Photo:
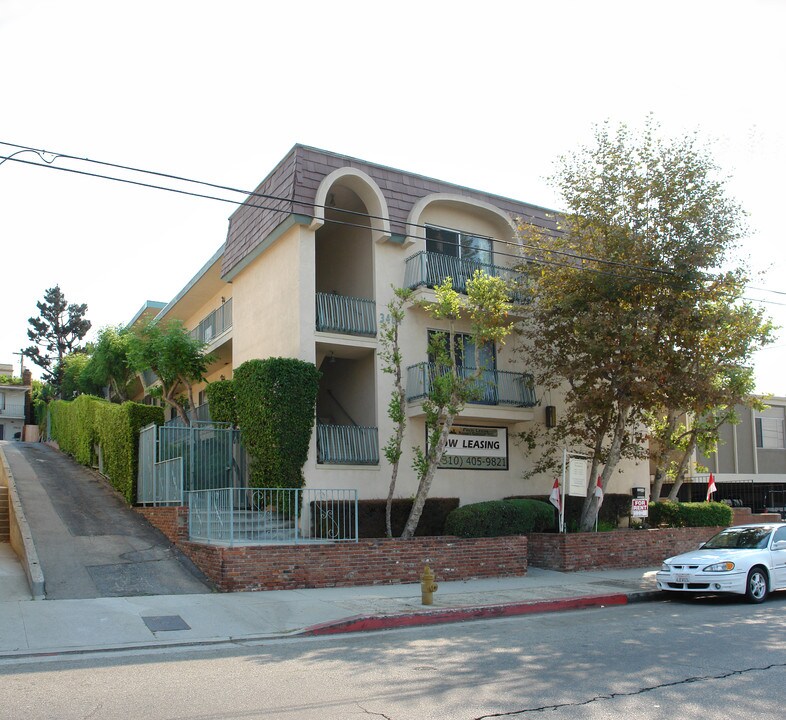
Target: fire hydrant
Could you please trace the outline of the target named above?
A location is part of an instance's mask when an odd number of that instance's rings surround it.
[[[422,605],[429,605],[433,604],[433,593],[437,591],[438,587],[438,584],[434,582],[435,576],[427,564],[421,577]]]

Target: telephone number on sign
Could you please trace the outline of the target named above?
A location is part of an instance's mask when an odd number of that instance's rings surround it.
[[[484,469],[507,470],[507,458],[503,457],[496,457],[444,455],[440,463],[440,467],[444,469]]]

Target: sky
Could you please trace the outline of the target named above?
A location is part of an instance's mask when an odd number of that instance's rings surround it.
[[[305,2],[142,0],[130,3],[83,0],[0,0],[0,157],[15,151],[13,144],[252,190],[296,142],[551,208],[561,207],[546,179],[559,156],[591,141],[593,125],[609,120],[640,127],[651,112],[667,136],[697,131],[729,178],[729,192],[747,210],[750,232],[740,247],[740,260],[749,263],[753,278],[747,296],[760,302],[778,325],[786,326],[786,252],[780,215],[782,184],[779,172],[786,164],[784,77],[786,73],[786,1],[586,0],[451,2],[429,0]],[[102,167],[58,158],[49,168],[29,151],[15,158],[39,164],[0,163],[0,363],[19,363],[14,353],[28,345],[26,327],[46,289],[58,284],[69,302],[86,303],[94,329],[129,322],[146,300],[170,301],[225,240],[231,204],[52,170],[53,166],[105,173]],[[786,397],[786,331],[780,331],[776,342],[755,357],[757,391]]]

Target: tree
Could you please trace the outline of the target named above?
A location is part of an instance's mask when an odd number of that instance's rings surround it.
[[[32,362],[42,368],[44,380],[52,383],[59,393],[60,378],[59,368],[65,356],[81,349],[80,343],[91,327],[91,322],[84,317],[87,311],[87,304],[68,303],[59,285],[46,290],[43,301],[38,302],[39,317],[29,317],[28,338],[35,343],[22,351]]]
[[[645,459],[645,420],[655,413],[693,413],[705,419],[713,409],[735,401],[740,384],[730,381],[746,367],[753,351],[768,341],[771,328],[762,313],[741,300],[747,277],[743,267],[729,267],[732,249],[744,233],[743,212],[727,195],[725,184],[707,149],[693,135],[670,140],[658,138],[658,125],[650,118],[639,137],[622,124],[614,132],[607,124],[596,129],[594,143],[560,159],[551,180],[561,194],[567,210],[552,235],[525,225],[520,230],[526,244],[532,248],[531,299],[528,321],[522,328],[523,347],[536,367],[538,383],[549,389],[565,388],[566,411],[551,436],[550,453],[561,445],[586,453],[591,459],[590,479],[603,467],[600,484],[605,487],[622,458]],[[581,530],[592,529],[597,515],[597,497],[589,492],[582,511]]]
[[[194,383],[201,381],[214,357],[204,354],[204,344],[191,336],[180,321],[175,320],[162,325],[151,323],[139,331],[129,343],[128,354],[131,367],[138,372],[149,369],[157,375],[161,384],[161,398],[168,405],[174,409],[185,425],[189,425],[190,421],[178,397],[184,390],[187,394],[189,406],[194,408],[193,387]]]
[[[103,385],[94,383],[88,371],[91,359],[87,352],[74,352],[64,357],[55,367],[55,372],[60,379],[59,396],[65,400],[71,400],[81,394],[87,394],[101,396]]]
[[[411,299],[412,291],[408,289],[394,288],[394,298],[387,304],[388,316],[380,325],[380,357],[383,363],[383,372],[393,375],[394,386],[388,406],[388,415],[394,425],[394,433],[383,449],[384,454],[391,466],[391,477],[386,504],[386,531],[388,537],[392,537],[391,513],[407,421],[406,408],[406,390],[404,386],[402,374],[402,357],[399,339],[399,331],[405,315],[404,305]]]
[[[477,269],[466,283],[467,296],[465,300],[453,289],[451,277],[435,287],[436,302],[420,302],[421,307],[434,319],[443,321],[449,326],[446,331],[432,335],[428,352],[433,359],[433,370],[429,368],[426,397],[423,403],[427,435],[427,448],[414,447],[414,468],[418,478],[418,486],[410,513],[401,538],[410,538],[414,535],[437,469],[444,454],[448,438],[456,417],[468,402],[481,396],[484,390],[484,367],[480,359],[481,349],[486,343],[503,344],[513,327],[508,318],[510,289],[501,278],[490,276]],[[457,336],[456,325],[460,319],[469,319],[471,329],[470,335],[474,349],[474,367],[460,366],[458,355],[464,351]]]
[[[109,386],[110,390],[110,398],[115,398],[120,402],[128,401],[127,387],[134,375],[134,371],[130,363],[129,352],[133,337],[132,332],[120,326],[115,327],[106,327],[99,331],[97,340],[93,346],[89,364],[85,369],[85,379],[100,387]]]

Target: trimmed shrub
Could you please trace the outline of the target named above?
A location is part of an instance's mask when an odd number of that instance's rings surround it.
[[[491,537],[539,532],[552,528],[554,523],[554,508],[550,503],[528,499],[514,499],[482,502],[463,506],[451,512],[448,516],[445,527],[445,534],[463,537]]]
[[[98,427],[98,435],[103,458],[103,471],[112,486],[121,493],[129,504],[136,502],[137,488],[139,444],[139,430],[150,423],[162,424],[164,420],[163,408],[127,402],[120,405],[103,402],[96,407],[95,416]]]
[[[621,519],[630,516],[632,496],[626,493],[605,493],[598,517],[599,525],[618,527]],[[571,528],[578,527],[584,501],[584,497],[570,496],[564,498],[565,504],[565,517],[566,527]],[[548,502],[548,495],[538,495],[534,496],[512,496],[504,499],[533,499]],[[549,503],[550,507],[554,508],[554,517],[553,524],[548,530],[556,529],[556,509]]]
[[[727,504],[719,502],[708,502],[686,503],[663,501],[649,503],[649,524],[653,526],[682,527],[700,527],[727,526],[731,525],[733,518],[733,511]]]
[[[251,458],[251,485],[257,487],[303,487],[304,481],[302,470],[306,460],[315,418],[316,399],[320,374],[314,365],[294,358],[271,358],[264,360],[247,360],[234,371],[234,380],[238,419],[244,444]]]
[[[138,461],[139,429],[150,423],[162,424],[164,420],[163,408],[128,402],[118,405],[96,397],[83,395],[70,402],[58,401],[50,403],[52,422],[51,431],[61,450],[72,456],[79,463],[89,467],[97,465],[96,447],[100,444],[103,462],[103,472],[113,487],[120,492],[129,503],[135,502]]]
[[[235,386],[233,380],[219,380],[210,383],[206,386],[205,391],[210,410],[210,416],[212,421],[217,422],[225,422],[229,423],[234,427],[238,426],[237,406],[235,395]]]

